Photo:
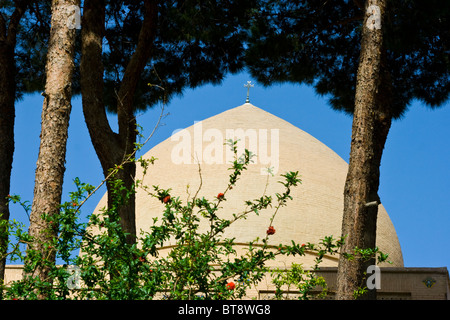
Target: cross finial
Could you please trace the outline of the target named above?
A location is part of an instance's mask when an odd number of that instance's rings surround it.
[[[246,103],[249,103],[250,102],[249,97],[249,91],[251,87],[255,87],[253,86],[255,85],[251,84],[251,81],[247,81],[247,82],[248,83],[243,86],[247,88],[247,94]]]

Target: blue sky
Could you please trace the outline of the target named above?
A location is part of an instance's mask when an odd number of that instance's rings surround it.
[[[450,267],[450,125],[450,103],[434,111],[419,103],[413,103],[403,119],[393,123],[382,159],[379,195],[396,229],[403,252],[405,267]],[[144,153],[157,144],[170,137],[174,130],[190,126],[199,121],[244,103],[247,92],[243,85],[250,79],[256,86],[250,90],[250,99],[252,104],[289,122],[310,134],[328,146],[348,162],[349,155],[352,120],[351,116],[333,110],[328,106],[326,97],[317,96],[311,87],[286,84],[264,88],[245,73],[228,76],[222,84],[217,86],[208,85],[192,90],[187,90],[183,96],[173,99],[165,108],[166,115],[156,133],[142,151]],[[16,105],[16,144],[13,167],[11,193],[21,195],[23,200],[33,200],[34,176],[39,147],[40,121],[43,97],[36,93],[26,97]],[[91,143],[82,113],[80,96],[73,99],[73,109],[70,122],[66,161],[66,171],[63,196],[74,190],[73,178],[79,177],[81,181],[97,186],[103,179],[101,167]],[[159,106],[138,116],[138,122],[145,128],[144,135],[148,135],[155,125],[161,110]],[[106,189],[102,188],[83,207],[84,214],[91,213]],[[12,206],[12,218],[26,222],[27,218],[23,210],[16,206]]]

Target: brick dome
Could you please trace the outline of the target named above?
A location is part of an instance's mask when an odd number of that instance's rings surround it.
[[[277,245],[281,243],[290,244],[292,239],[297,243],[317,243],[325,236],[340,237],[343,211],[343,192],[348,164],[332,150],[312,136],[291,124],[249,103],[244,104],[202,121],[176,133],[150,150],[143,158],[155,157],[159,159],[149,168],[143,183],[149,186],[156,185],[165,189],[172,188],[171,194],[185,200],[190,192],[191,198],[200,184],[199,163],[201,168],[202,186],[199,195],[211,200],[226,189],[229,173],[229,147],[224,145],[225,139],[238,138],[246,142],[246,148],[256,154],[255,160],[243,174],[235,187],[227,193],[227,198],[219,214],[231,217],[233,213],[240,213],[245,207],[244,201],[259,198],[265,191],[269,196],[282,191],[283,186],[276,182],[283,178],[279,176],[288,171],[298,171],[303,183],[292,190],[293,199],[278,212],[273,222],[276,232],[269,238],[271,244]],[[243,247],[249,242],[265,236],[273,210],[266,210],[258,216],[253,215],[232,225],[225,235],[233,239]],[[395,229],[384,207],[380,204],[377,231],[377,246],[388,255],[393,267],[403,267],[402,253]],[[160,202],[139,189],[136,198],[136,224],[138,229],[147,230],[153,222],[153,218],[161,216],[164,208]],[[311,264],[315,257],[312,255],[299,261],[288,258],[273,263],[285,265],[292,261],[306,265]],[[325,257],[322,266],[337,266],[337,256]],[[267,167],[272,167],[274,176],[267,176]],[[98,209],[106,205],[106,197],[103,197]],[[142,171],[138,164],[137,179],[141,179]]]

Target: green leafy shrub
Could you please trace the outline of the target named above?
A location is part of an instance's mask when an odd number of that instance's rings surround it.
[[[56,251],[58,260],[63,261],[62,265],[53,265],[47,280],[28,276],[3,288],[7,299],[37,299],[41,293],[49,299],[119,299],[123,300],[152,299],[235,299],[244,297],[248,289],[258,284],[270,271],[265,263],[279,255],[304,256],[306,251],[317,253],[316,269],[326,254],[337,254],[343,240],[326,237],[318,244],[270,244],[269,238],[276,231],[272,224],[280,208],[287,205],[292,198],[291,189],[302,183],[297,172],[286,172],[281,182],[285,190],[272,196],[264,195],[258,199],[246,201],[242,212],[234,213],[229,220],[220,215],[221,202],[227,201],[231,190],[251,162],[254,155],[247,150],[240,158],[237,154],[236,141],[227,141],[235,154],[227,187],[213,199],[199,198],[197,193],[183,203],[170,189],[162,189],[158,186],[148,187],[138,180],[133,190],[124,190],[122,180],[112,179],[108,182],[114,186],[113,205],[99,213],[90,214],[88,222],[80,222],[80,208],[95,188],[75,178],[76,190],[70,194],[71,200],[61,205],[60,214],[47,219],[50,224],[58,229],[58,235],[49,246]],[[148,230],[141,231],[134,244],[128,244],[120,223],[117,209],[139,187],[161,202],[162,213]],[[259,213],[263,210],[273,210],[265,238],[251,241],[241,255],[236,252],[235,239],[224,237],[225,230],[237,221]],[[306,272],[297,264],[293,264],[289,271],[273,270],[271,274],[277,290],[276,298],[283,298],[281,287],[286,285],[295,287],[300,293],[300,298],[309,298],[310,291],[317,286],[325,286],[322,280],[314,276],[314,272]],[[10,260],[26,260],[24,273],[31,274],[38,264],[53,263],[32,250],[24,251],[21,245],[34,241],[19,223],[11,220],[7,229],[10,235],[12,251],[8,252]],[[138,162],[146,168],[155,161],[153,157],[149,163],[141,158]],[[11,197],[11,201],[21,203],[28,210],[18,197]],[[165,246],[170,239],[173,244],[169,247]],[[199,227],[205,223],[208,227]],[[120,165],[113,170],[120,170]]]

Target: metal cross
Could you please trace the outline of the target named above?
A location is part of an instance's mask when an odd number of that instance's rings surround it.
[[[247,81],[247,82],[248,83],[243,86],[247,88],[247,94],[246,103],[249,103],[250,102],[249,97],[249,91],[251,87],[255,87],[253,86],[255,85],[251,84],[251,81]]]

